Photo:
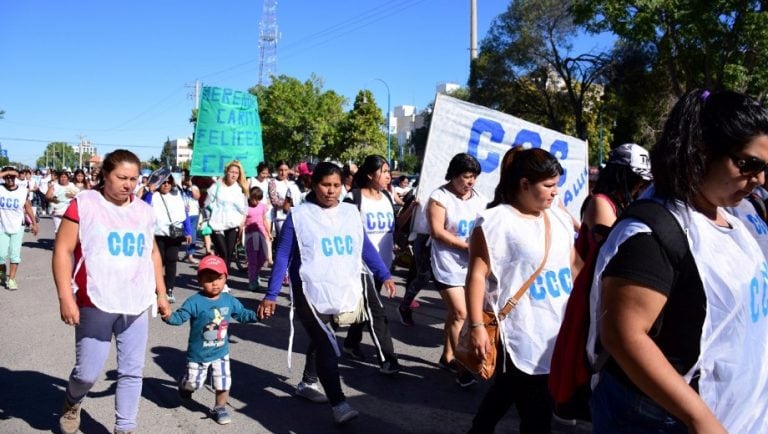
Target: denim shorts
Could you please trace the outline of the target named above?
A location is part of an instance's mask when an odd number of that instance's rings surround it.
[[[592,394],[591,403],[593,433],[599,434],[610,433],[636,434],[645,433],[660,433],[687,434],[688,430],[684,423],[673,416],[654,401],[634,388],[629,387],[619,380],[611,373],[601,370],[599,381]]]

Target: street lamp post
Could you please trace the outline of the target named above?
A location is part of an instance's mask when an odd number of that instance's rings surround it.
[[[387,92],[387,132],[386,130],[387,138],[387,161],[391,169],[392,168],[391,151],[390,114],[390,89],[387,83],[383,79],[377,78],[373,79],[380,82],[386,86]]]

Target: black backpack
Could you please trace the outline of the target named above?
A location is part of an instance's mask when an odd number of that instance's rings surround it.
[[[562,324],[555,343],[549,375],[549,390],[555,404],[555,412],[561,417],[572,419],[591,420],[589,406],[589,401],[591,396],[590,381],[591,376],[602,368],[609,358],[609,353],[596,351],[599,355],[594,366],[589,363],[586,351],[590,317],[590,293],[594,277],[597,252],[593,258],[585,258],[585,266],[576,278],[564,315]],[[653,235],[667,255],[674,269],[690,273],[698,273],[686,236],[678,221],[667,208],[653,200],[644,199],[635,201],[627,207],[616,222],[629,218],[634,218],[650,227]],[[663,310],[653,329],[656,333],[661,328]]]

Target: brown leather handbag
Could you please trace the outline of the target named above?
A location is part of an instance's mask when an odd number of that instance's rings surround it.
[[[483,311],[482,321],[490,340],[490,351],[485,352],[485,357],[478,356],[472,343],[471,332],[471,324],[466,319],[460,332],[458,342],[454,351],[455,358],[470,372],[484,380],[490,379],[495,371],[500,333],[498,325],[516,306],[519,300],[541,272],[547,260],[551,243],[549,216],[544,211],[545,237],[545,252],[541,263],[537,269],[510,299],[504,305],[497,316],[491,311]]]

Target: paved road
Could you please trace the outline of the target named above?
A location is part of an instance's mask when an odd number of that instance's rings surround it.
[[[414,314],[417,325],[411,328],[400,325],[395,309],[397,300],[386,300],[392,332],[404,371],[393,377],[381,376],[374,361],[363,363],[342,359],[340,367],[344,389],[352,406],[360,411],[360,417],[343,427],[335,426],[328,404],[313,404],[291,395],[300,379],[307,339],[297,320],[291,371],[287,366],[287,348],[290,327],[287,296],[281,298],[277,316],[265,323],[252,325],[234,324],[230,327],[233,380],[230,403],[233,421],[228,426],[220,426],[207,416],[215,396],[209,388],[197,391],[190,404],[180,405],[176,392],[176,380],[183,372],[188,326],[175,327],[164,324],[158,317],[151,321],[143,390],[139,416],[139,432],[166,433],[268,433],[392,433],[409,432],[432,433],[465,433],[488,384],[483,384],[464,390],[455,385],[454,377],[436,367],[441,352],[443,307],[436,292],[429,290],[420,293],[421,307]],[[43,218],[39,237],[25,234],[21,265],[17,277],[19,291],[0,291],[0,433],[22,433],[58,430],[58,417],[66,381],[74,361],[74,329],[61,323],[50,267],[53,227],[52,220]],[[81,428],[83,433],[111,433],[114,421],[115,362],[113,349],[103,375],[84,402]],[[236,271],[229,281],[234,293],[248,308],[255,309],[261,296],[247,291],[247,277]],[[194,268],[180,262],[176,291],[180,303],[195,291]],[[499,425],[497,432],[513,433],[518,431],[514,408]],[[558,432],[587,433],[586,427],[561,427]],[[371,355],[375,352],[367,335],[362,346]],[[402,276],[398,276],[399,297],[402,293]]]

